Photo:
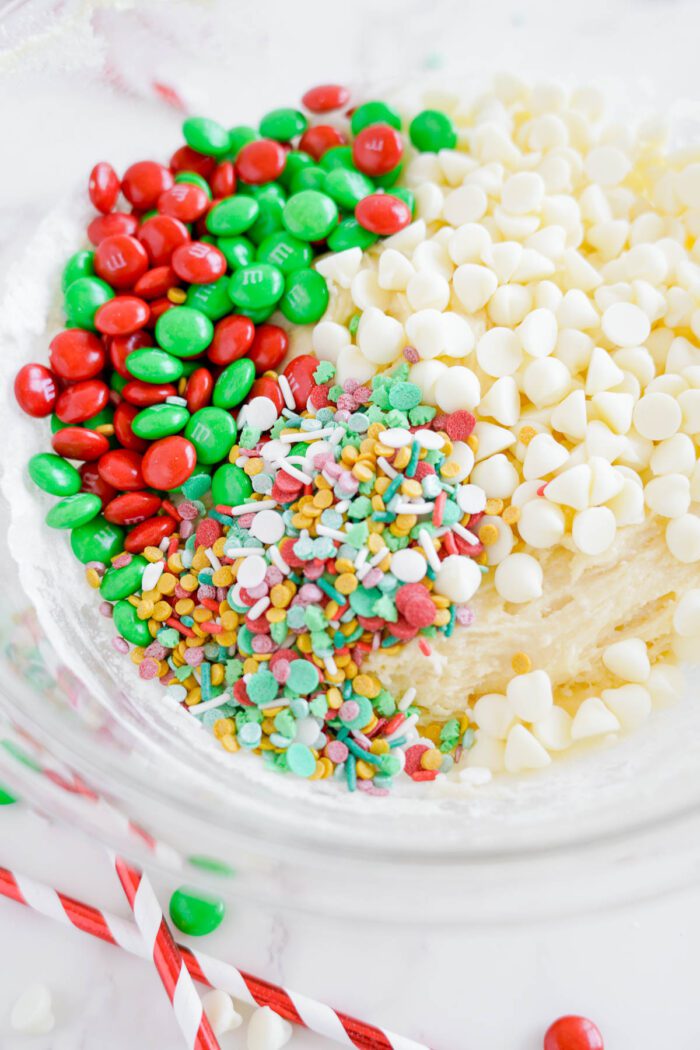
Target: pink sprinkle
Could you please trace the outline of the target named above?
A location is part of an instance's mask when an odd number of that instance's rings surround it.
[[[102,616],[106,618],[112,618],[113,614],[113,609],[112,605],[108,602],[102,602],[99,606],[99,611]]]
[[[334,418],[338,422],[348,422],[351,413],[341,409],[336,412]]]
[[[105,571],[105,564],[99,561],[93,561],[86,563],[86,569],[94,569],[99,575],[103,575]]]
[[[350,394],[356,391],[359,385],[359,381],[353,378],[348,378],[343,384],[343,389],[345,393]]]
[[[285,684],[290,672],[290,662],[284,658],[280,658],[271,666],[272,673],[276,680],[281,684]]]
[[[202,601],[202,599],[211,599],[215,598],[216,592],[216,588],[209,585],[200,585],[197,590],[197,597],[198,601]]]
[[[346,760],[349,753],[349,750],[345,744],[338,740],[333,740],[328,743],[324,750],[325,756],[335,763],[340,764]]]
[[[192,647],[185,649],[184,656],[185,661],[189,666],[196,667],[202,663],[204,656],[203,647]]]
[[[343,474],[343,469],[337,462],[330,460],[329,461],[325,468],[325,472],[332,478],[338,478]]]
[[[253,587],[246,588],[248,595],[256,600],[267,596],[269,592],[269,588],[264,580],[263,582]]]
[[[216,600],[220,602],[224,601],[227,598],[228,588],[224,587],[216,587]]]
[[[315,469],[321,471],[330,464],[335,462],[332,452],[322,452],[312,457],[312,462]]]
[[[469,626],[474,622],[475,616],[472,610],[467,606],[459,606],[456,611],[456,619],[459,624],[463,626]]]
[[[112,561],[112,567],[116,568],[120,568],[130,564],[132,559],[132,555],[127,552],[124,552]]]
[[[426,657],[430,657],[432,654],[432,649],[425,639],[421,638],[418,642],[419,647],[422,653]]]
[[[350,700],[346,700],[341,706],[338,713],[342,722],[350,722],[359,716],[360,709],[359,705],[356,701]]]
[[[261,653],[268,653],[272,651],[274,647],[274,643],[269,635],[263,634],[257,634],[252,637],[251,646],[254,652]]]
[[[420,359],[418,352],[415,348],[408,346],[403,349],[403,355],[406,361],[410,363],[417,363]]]
[[[247,513],[239,516],[238,520],[238,524],[243,528],[248,529],[252,526],[255,516],[253,513]]]
[[[158,661],[150,658],[147,658],[143,660],[139,666],[139,677],[146,680],[150,680],[158,676],[159,668]]]
[[[319,587],[312,583],[305,583],[299,590],[297,596],[302,604],[305,604],[319,602],[323,599],[323,593]]]
[[[175,597],[179,599],[187,599],[192,597],[192,593],[186,590],[178,583],[175,588],[174,593]]]
[[[364,405],[370,398],[372,394],[372,388],[362,385],[355,389],[354,396],[358,407]]]
[[[182,539],[186,539],[193,534],[195,530],[194,523],[190,521],[185,520],[180,523],[179,532]]]
[[[350,394],[343,394],[338,398],[337,405],[339,410],[352,413],[355,408],[355,398]]]
[[[129,647],[127,642],[122,636],[117,636],[112,640],[112,644],[115,649],[119,652],[123,654],[127,653],[129,651]]]
[[[388,789],[375,786],[371,781],[358,779],[357,782],[357,788],[366,793],[375,796],[385,796],[389,794]]]
[[[177,508],[178,512],[183,520],[190,520],[194,519],[199,515],[199,511],[195,504],[189,501],[186,501],[179,504]]]
[[[146,657],[152,657],[153,659],[160,660],[165,659],[168,654],[168,650],[163,645],[156,641],[150,643],[144,651]]]
[[[374,567],[365,574],[362,579],[362,587],[369,588],[376,586],[384,577],[384,573],[378,568]]]
[[[283,574],[277,566],[272,565],[267,568],[265,576],[265,581],[270,589],[281,582],[284,578]]]
[[[161,677],[160,682],[165,686],[169,685],[175,680],[175,676],[173,672],[169,670],[166,674]]]
[[[304,571],[305,577],[309,580],[315,580],[321,577],[325,570],[325,562],[317,560],[305,564]]]

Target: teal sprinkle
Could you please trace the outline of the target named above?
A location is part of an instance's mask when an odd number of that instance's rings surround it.
[[[320,518],[321,523],[330,528],[339,529],[343,523],[343,518],[341,514],[331,508],[328,508],[323,511]]]
[[[194,623],[193,617],[187,616],[181,616],[180,619],[181,623],[190,628]]]
[[[409,378],[410,370],[408,363],[404,360],[396,366],[391,377],[392,380],[404,382]]]
[[[288,630],[286,619],[285,621],[280,621],[271,625],[271,637],[276,644],[280,645],[285,641]]]
[[[296,606],[291,606],[287,612],[287,624],[289,628],[296,630],[305,627],[304,609],[303,606],[298,605]]]
[[[296,719],[300,719],[306,717],[309,712],[309,703],[304,697],[295,697],[291,701],[289,709]]]
[[[374,614],[383,618],[385,621],[395,623],[398,619],[398,614],[396,609],[394,603],[389,596],[385,594],[374,604]]]
[[[276,747],[286,749],[291,744],[292,737],[287,737],[277,733],[271,733],[269,737],[270,742]]]
[[[398,639],[390,635],[388,635],[381,643],[381,648],[389,648],[400,643]]]
[[[475,742],[475,730],[470,726],[463,735],[461,745],[463,749],[468,750],[472,748]]]
[[[347,512],[347,516],[354,520],[360,520],[366,518],[371,512],[371,500],[365,496],[361,496],[354,499],[351,503]]]
[[[347,538],[346,542],[357,550],[364,546],[368,538],[369,533],[369,529],[366,522],[360,522],[350,527],[347,531]]]
[[[277,681],[272,673],[264,667],[250,677],[247,683],[247,690],[249,698],[257,705],[270,702],[276,698],[279,686]]]
[[[414,477],[416,470],[420,452],[420,447],[417,442],[414,441],[412,447],[410,460],[405,472],[407,477],[411,478]]]
[[[343,393],[343,387],[336,384],[329,388],[329,390],[327,395],[329,399],[334,402],[337,402],[339,398]]]
[[[376,521],[385,522],[393,522],[396,518],[396,514],[389,511],[376,511],[372,513],[372,520]]]
[[[386,505],[398,491],[404,479],[404,474],[398,474],[390,483],[383,495],[383,500]]]
[[[174,672],[176,677],[180,682],[185,681],[189,677],[191,673],[191,669],[188,664],[183,666],[176,668]]]
[[[364,629],[359,625],[349,636],[343,636],[341,632],[338,632],[342,640],[340,644],[340,648],[344,645],[350,645],[362,636]]]
[[[304,615],[305,625],[312,631],[323,631],[327,622],[323,611],[321,607],[314,605],[305,606]]]
[[[349,791],[354,792],[356,789],[356,762],[355,757],[351,754],[349,754],[346,760],[345,765],[346,782]]]
[[[369,420],[366,414],[361,412],[356,412],[351,415],[347,425],[353,431],[359,433],[365,433],[369,426]]]
[[[448,499],[445,504],[443,510],[443,525],[448,526],[460,521],[463,515],[462,512],[456,503],[452,500]]]
[[[268,474],[262,473],[252,477],[252,484],[254,492],[261,494],[266,494],[270,492],[273,486],[273,479]]]
[[[316,581],[317,586],[329,597],[341,605],[345,604],[345,598],[335,587],[323,578],[321,578]]]
[[[381,765],[380,756],[374,754],[363,749],[349,738],[344,741],[352,755],[373,765],[379,766]]]
[[[180,638],[179,632],[172,628],[161,628],[156,635],[156,640],[162,645],[167,648],[176,648]]]
[[[433,420],[436,414],[436,409],[431,406],[419,405],[409,410],[409,420],[412,426],[425,426]]]
[[[395,699],[387,690],[382,689],[374,701],[374,707],[377,714],[381,717],[389,718],[397,711]]]
[[[407,738],[403,736],[390,740],[389,743],[391,749],[400,748],[404,746],[407,742]]]
[[[229,516],[220,513],[212,509],[208,513],[208,517],[209,517],[223,524],[230,526],[234,524],[235,519]]]
[[[453,605],[451,605],[450,610],[450,618],[449,622],[446,626],[444,632],[446,637],[450,637],[453,632],[456,620],[456,607]]]

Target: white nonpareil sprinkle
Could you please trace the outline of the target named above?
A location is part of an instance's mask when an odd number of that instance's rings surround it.
[[[252,620],[255,620],[263,615],[263,614],[271,604],[269,597],[266,596],[259,599],[249,610],[247,614]]]
[[[267,564],[264,558],[256,555],[247,558],[243,561],[238,569],[237,576],[237,582],[242,587],[246,589],[253,588],[259,585],[264,581],[267,568]]]
[[[266,544],[272,544],[281,540],[285,533],[284,519],[278,511],[270,509],[265,509],[256,514],[253,522],[250,528],[250,533],[253,537]]]
[[[269,549],[269,556],[272,562],[284,575],[288,575],[291,571],[290,567],[284,559],[278,547],[273,545]]]
[[[202,714],[210,710],[215,709],[231,701],[231,694],[223,693],[218,696],[211,699],[192,706],[188,709],[193,713]],[[173,690],[168,691],[172,692]]]
[[[259,556],[264,555],[265,549],[261,547],[232,547],[226,549],[227,557],[233,558],[233,559],[242,557],[247,558],[254,556]]]
[[[221,567],[221,563],[219,559],[211,548],[207,548],[205,551],[205,555],[211,566],[215,571],[219,570]]]
[[[230,516],[238,516],[250,514],[257,514],[263,511],[276,508],[277,504],[275,500],[262,500],[260,501],[241,504],[231,507],[229,511]]]
[[[258,396],[250,400],[245,406],[246,414],[246,424],[258,431],[266,431],[272,428],[278,417],[278,411],[273,401],[269,398],[265,396]]]
[[[424,551],[429,564],[434,571],[438,572],[441,568],[443,564],[440,560],[429,533],[424,529],[421,528],[418,533],[418,539],[420,544]]]
[[[151,590],[155,587],[163,572],[165,567],[165,561],[150,562],[144,570],[141,582],[141,587],[143,591],[147,591]],[[207,551],[207,557],[209,552]]]
[[[288,380],[282,372],[278,376],[278,382],[285,404],[290,411],[295,411],[297,406]]]

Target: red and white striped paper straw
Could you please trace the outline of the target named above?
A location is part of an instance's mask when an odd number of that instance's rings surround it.
[[[190,975],[201,984],[226,991],[230,995],[253,1006],[268,1006],[285,1019],[345,1046],[356,1047],[360,1050],[430,1050],[427,1046],[337,1011],[315,1000],[248,974],[227,963],[207,955],[199,950],[178,945],[181,956]],[[150,951],[134,923],[69,897],[45,885],[0,866],[0,895],[9,898],[65,925],[71,925],[82,931],[143,958],[150,958]]]
[[[155,894],[146,876],[118,857],[113,857],[115,868],[147,951],[153,961],[188,1047],[194,1050],[221,1050],[214,1034],[180,950],[176,944],[166,922]]]

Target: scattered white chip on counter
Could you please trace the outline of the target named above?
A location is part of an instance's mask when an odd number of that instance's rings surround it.
[[[45,984],[36,983],[27,987],[15,1002],[10,1015],[10,1024],[13,1030],[28,1035],[45,1035],[54,1028],[55,1020],[53,1013],[51,992]]]
[[[243,1022],[243,1017],[236,1011],[231,995],[220,989],[213,989],[202,995],[202,1004],[206,1015],[216,1036],[219,1037],[227,1032],[237,1029]]]
[[[246,1036],[248,1050],[279,1050],[288,1043],[291,1038],[293,1029],[290,1023],[272,1011],[270,1007],[264,1006],[253,1013],[248,1023]]]

